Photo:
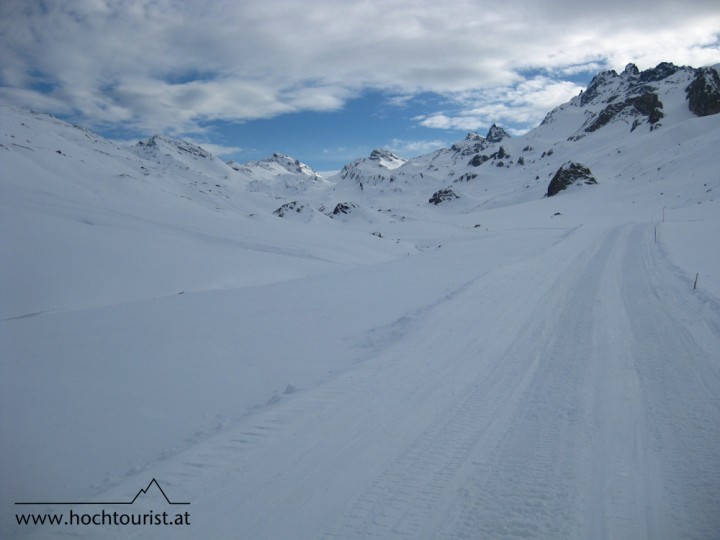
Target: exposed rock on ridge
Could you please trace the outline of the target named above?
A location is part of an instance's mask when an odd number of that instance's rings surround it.
[[[720,113],[720,77],[717,70],[713,68],[698,68],[695,73],[695,78],[686,90],[689,108],[691,112],[698,116],[706,116]]]
[[[550,197],[555,195],[574,183],[581,182],[585,184],[597,184],[597,180],[593,176],[589,168],[581,164],[570,161],[561,166],[555,174],[548,187],[546,196]]]
[[[459,197],[453,190],[449,188],[445,188],[437,191],[433,195],[427,202],[437,205],[443,202],[448,201],[459,198]]]
[[[497,143],[502,141],[503,139],[512,137],[504,129],[500,127],[495,124],[493,124],[490,128],[486,137],[486,140],[491,143]]]
[[[609,105],[600,112],[592,123],[585,130],[585,132],[593,132],[607,124],[623,112],[631,116],[643,116],[647,118],[651,126],[657,124],[664,115],[662,111],[663,105],[656,94],[647,90],[642,95],[628,98],[621,102]],[[633,130],[640,124],[637,120],[633,125]]]

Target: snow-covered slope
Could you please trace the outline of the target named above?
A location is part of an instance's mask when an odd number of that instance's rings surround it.
[[[0,107],[0,471],[0,537],[157,538],[715,538],[720,527],[720,200],[720,114],[713,113],[714,72],[662,64],[653,70],[600,73],[584,93],[549,113],[543,124],[522,137],[510,137],[498,127],[427,155],[404,160],[381,150],[350,164],[335,178],[324,179],[292,158],[278,155],[249,164],[225,164],[197,146],[160,136],[128,149],[46,115]],[[57,514],[68,520],[71,511],[80,515],[189,513],[190,525],[19,525],[17,516]],[[174,507],[151,490],[129,507],[101,503],[132,500],[154,477],[170,500],[191,503]],[[14,502],[99,502],[95,505],[15,505]],[[546,197],[555,175],[564,188]]]
[[[390,182],[394,181],[393,171],[404,164],[406,160],[397,156],[388,150],[377,149],[372,151],[369,157],[357,159],[347,165],[337,174],[340,180],[356,184],[362,189],[364,184],[373,185],[385,182]]]
[[[247,162],[242,164],[232,161],[227,163],[232,169],[240,173],[248,179],[248,190],[257,191],[275,195],[285,195],[290,196],[299,194],[309,190],[327,187],[327,182],[310,167],[291,157],[276,153],[264,160]]]
[[[4,252],[13,254],[0,262],[3,291],[2,317],[17,317],[32,313],[88,307],[176,294],[180,292],[257,284],[301,276],[350,262],[391,258],[398,248],[374,244],[361,233],[351,234],[361,240],[338,250],[339,238],[346,239],[348,231],[300,231],[270,214],[282,203],[273,196],[248,192],[249,180],[197,146],[158,136],[131,148],[123,148],[86,131],[50,117],[2,107],[0,153],[2,160],[2,237]],[[282,262],[288,256],[299,264]],[[319,249],[307,252],[308,245]]]

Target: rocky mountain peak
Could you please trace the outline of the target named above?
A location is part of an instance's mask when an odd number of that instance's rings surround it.
[[[511,138],[510,134],[500,127],[495,124],[493,124],[490,128],[486,137],[487,142],[495,143],[499,142],[506,138]]]
[[[610,84],[618,78],[618,74],[613,70],[610,70],[601,72],[593,78],[585,91],[580,95],[580,106],[585,106],[597,98],[603,88]]]
[[[635,64],[633,63],[628,63],[625,68],[623,72],[623,75],[627,77],[638,77],[640,74],[639,70]]]
[[[293,172],[310,176],[317,176],[317,174],[311,167],[290,156],[275,152],[273,156],[263,161],[270,163],[276,163],[285,169],[289,172]]]
[[[390,169],[396,168],[402,165],[405,161],[404,159],[385,149],[374,149],[369,156],[369,160],[376,162],[381,166]]]
[[[372,160],[378,161],[382,159],[401,159],[390,151],[385,149],[374,149],[371,153],[369,157]]]
[[[663,80],[681,70],[682,68],[674,65],[673,63],[667,62],[662,62],[654,68],[648,69],[640,73],[640,82],[655,82]]]
[[[469,131],[466,136],[465,139],[467,141],[483,141],[485,138],[478,134],[477,132],[473,131]]]

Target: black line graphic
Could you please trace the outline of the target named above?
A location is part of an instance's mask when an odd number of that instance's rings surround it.
[[[170,500],[165,492],[155,478],[153,478],[146,487],[140,489],[131,501],[68,501],[50,501],[28,502],[15,502],[14,505],[44,505],[48,506],[53,505],[132,505],[142,495],[146,494],[153,484],[155,485],[162,495],[168,505],[190,505],[190,502],[175,502]]]

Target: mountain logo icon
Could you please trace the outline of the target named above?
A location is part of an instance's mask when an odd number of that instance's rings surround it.
[[[132,505],[142,496],[147,494],[153,487],[160,493],[168,505],[190,505],[190,502],[186,502],[174,501],[170,499],[158,481],[153,477],[146,487],[140,489],[130,501],[48,501],[26,502],[15,502],[15,505],[66,505],[70,506],[75,505]]]

